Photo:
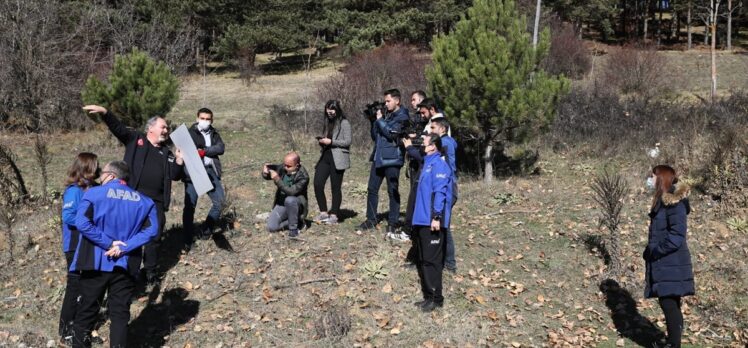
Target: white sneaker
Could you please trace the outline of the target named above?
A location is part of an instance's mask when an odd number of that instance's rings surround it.
[[[399,232],[401,233],[388,233],[387,236],[392,239],[397,241],[406,242],[410,241],[410,237],[404,232]]]
[[[322,212],[320,214],[316,216],[313,220],[315,223],[325,223],[328,221],[329,217],[328,213]]]

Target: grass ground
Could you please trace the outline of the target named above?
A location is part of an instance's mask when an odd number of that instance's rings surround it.
[[[353,231],[364,215],[368,149],[354,149],[353,166],[345,175],[343,208],[351,213],[338,227],[315,225],[303,232],[301,241],[290,241],[281,233],[269,234],[254,216],[269,210],[274,188],[259,178],[260,163],[280,160],[288,148],[269,121],[273,104],[299,106],[314,97],[314,84],[334,71],[330,66],[307,73],[265,76],[248,86],[231,74],[185,78],[180,101],[168,117],[172,123],[192,123],[196,109],[205,105],[215,111],[216,125],[227,144],[224,181],[239,219],[232,228],[213,240],[200,241],[189,254],[180,254],[182,184],[175,183],[173,206],[167,217],[167,228],[161,262],[165,277],[161,288],[132,303],[131,342],[133,346],[205,347],[280,346],[364,346],[474,347],[479,346],[593,346],[605,347],[632,346],[663,330],[664,320],[655,301],[642,299],[643,263],[639,256],[646,240],[648,198],[641,190],[646,169],[617,163],[635,188],[627,198],[621,234],[627,275],[619,279],[624,289],[605,282],[605,263],[589,237],[601,234],[589,187],[591,176],[603,165],[597,161],[541,150],[541,176],[503,178],[490,185],[463,178],[453,226],[459,270],[456,274],[445,272],[446,307],[431,314],[422,314],[410,304],[419,298],[416,271],[402,266],[408,244],[384,241],[382,231],[358,234]],[[55,337],[64,278],[64,260],[59,249],[58,200],[52,204],[39,204],[19,212],[13,231],[17,245],[12,261],[5,252],[8,239],[0,240],[0,345],[24,342],[31,347]],[[728,230],[707,197],[693,196],[690,239],[699,294],[686,300],[686,346],[743,346],[748,340],[747,234]],[[86,133],[56,134],[49,140],[55,157],[51,165],[53,189],[60,190],[65,170],[78,151],[95,151],[103,162],[121,158],[122,150],[103,128]],[[30,136],[1,133],[0,142],[11,146],[32,191],[40,192]],[[336,312],[350,316],[351,332],[339,339],[318,337],[326,314]],[[318,154],[314,141],[295,134],[303,165],[312,173]],[[198,220],[207,213],[208,202],[204,197],[199,203]],[[403,175],[400,185],[405,203],[408,184]],[[379,212],[386,211],[386,193],[382,192]],[[106,339],[109,325],[105,322],[99,331]],[[313,214],[317,205],[310,198]]]

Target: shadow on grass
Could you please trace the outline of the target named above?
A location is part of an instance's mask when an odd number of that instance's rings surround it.
[[[225,250],[229,252],[234,252],[234,250],[232,246],[228,240],[223,233],[213,233],[211,237],[216,246],[220,249]]]
[[[186,300],[189,293],[184,288],[174,288],[163,293],[161,302],[149,301],[147,306],[143,309],[139,316],[130,322],[128,334],[128,346],[135,347],[162,347],[166,342],[164,337],[169,335],[173,332],[180,326],[188,322],[198,314],[200,305],[200,301],[190,300]],[[158,295],[158,291],[156,288],[150,293]]]
[[[619,285],[615,280],[607,279],[600,283],[599,287],[605,296],[605,303],[607,307],[611,312],[611,317],[617,330],[620,335],[631,340],[637,344],[644,347],[652,347],[654,342],[660,342],[666,335],[661,331],[648,319],[639,313],[635,301],[627,290]]]
[[[346,220],[350,218],[354,218],[354,217],[358,216],[358,213],[352,210],[348,209],[341,209],[338,218],[338,222],[341,223]]]

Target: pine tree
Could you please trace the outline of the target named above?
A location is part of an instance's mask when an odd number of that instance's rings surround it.
[[[494,151],[496,147],[500,153],[507,142],[521,143],[544,129],[552,122],[556,100],[568,90],[568,79],[561,77],[551,76],[539,68],[539,64],[548,51],[550,34],[547,28],[542,32],[537,49],[533,49],[525,18],[519,15],[513,0],[476,0],[473,5],[450,33],[435,37],[432,43],[433,50],[432,63],[427,69],[426,74],[432,92],[441,98],[446,113],[462,139],[477,139],[479,147],[467,153],[483,161],[485,181],[492,182]]]
[[[155,61],[144,52],[134,48],[130,54],[116,57],[113,69],[106,81],[102,81],[91,75],[81,93],[84,104],[93,104],[106,105],[108,109],[120,116],[123,122],[132,127],[139,127],[150,117],[158,115],[164,116],[174,105],[178,99],[178,79],[164,63]]]

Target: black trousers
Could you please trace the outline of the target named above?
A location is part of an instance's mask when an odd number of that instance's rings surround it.
[[[130,308],[131,298],[135,289],[135,278],[123,269],[117,267],[113,272],[91,271],[82,271],[80,278],[80,291],[81,297],[74,321],[73,340],[73,347],[91,347],[90,335],[96,320],[100,305],[100,299],[104,292],[108,291],[108,314],[111,322],[110,329],[110,347],[123,348],[127,346],[127,328],[130,317]]]
[[[662,297],[658,298],[659,303],[664,314],[665,315],[667,331],[667,343],[674,347],[678,348],[681,347],[681,339],[683,327],[683,317],[681,309],[681,298],[678,296],[673,296],[671,297]]]
[[[143,257],[143,267],[147,275],[155,274],[158,266],[158,252],[161,242],[161,236],[162,236],[165,224],[165,214],[163,202],[154,201],[156,207],[159,223],[158,234],[151,242],[145,245]]]
[[[444,264],[446,240],[445,239],[445,230],[433,231],[427,226],[413,226],[414,230],[417,230],[419,260],[417,265],[423,296],[425,300],[430,300],[439,304],[443,304],[444,300],[442,293],[442,275]]]
[[[320,212],[328,212],[339,217],[340,215],[340,209],[342,202],[342,187],[343,177],[345,170],[337,170],[335,166],[331,150],[325,150],[315,168],[314,187],[315,196],[319,207]],[[328,178],[330,178],[331,185],[332,199],[331,209],[328,211],[326,198],[324,189]]]
[[[411,242],[411,246],[407,252],[406,261],[408,262],[417,263],[419,257],[417,245],[418,244],[417,235],[417,229],[412,227],[412,220],[418,183],[418,179],[413,177],[413,174],[411,174],[411,179],[410,190],[406,209],[405,218],[406,220],[405,225],[411,227],[410,232]]]
[[[65,292],[63,299],[59,323],[59,335],[62,337],[72,335],[73,327],[72,327],[76,312],[78,299],[80,292],[80,288],[79,284],[80,276],[79,272],[70,272],[69,270],[74,257],[75,251],[65,252],[65,256],[67,265],[66,272],[67,276]]]

